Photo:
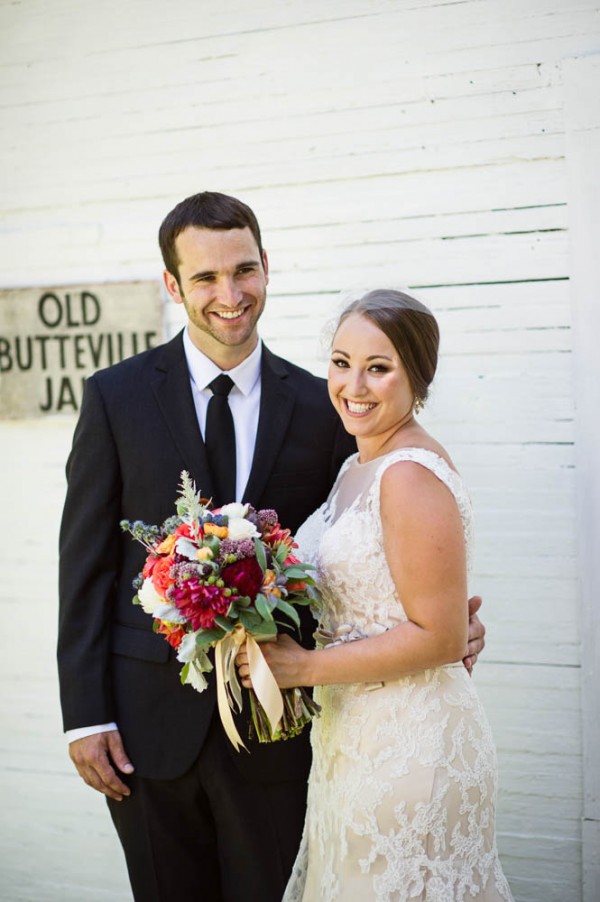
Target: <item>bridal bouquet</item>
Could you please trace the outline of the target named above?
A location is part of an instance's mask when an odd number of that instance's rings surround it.
[[[244,746],[231,715],[235,706],[242,711],[242,693],[235,666],[235,656],[245,641],[253,687],[250,691],[250,704],[255,734],[262,743],[296,736],[320,709],[303,688],[280,690],[260,650],[259,643],[275,638],[277,631],[275,612],[285,613],[299,628],[300,622],[295,606],[312,604],[317,594],[307,565],[300,562],[291,551],[296,547],[289,530],[281,528],[275,510],[255,510],[248,504],[231,503],[213,511],[197,491],[187,472],[183,471],[175,515],[160,527],[140,522],[121,521],[121,527],[144,545],[148,553],[142,572],[133,583],[137,593],[133,601],[154,618],[153,631],[162,634],[175,650],[182,665],[181,680],[201,693],[208,685],[205,674],[214,669],[207,652],[214,647],[218,706],[223,725],[236,750]]]

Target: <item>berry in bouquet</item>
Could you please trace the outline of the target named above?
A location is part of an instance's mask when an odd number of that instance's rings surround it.
[[[275,510],[256,510],[248,504],[232,503],[211,511],[210,503],[201,498],[188,473],[183,471],[176,506],[177,514],[160,526],[122,520],[121,527],[144,545],[148,552],[144,567],[134,583],[137,593],[133,601],[154,619],[153,627],[177,652],[177,658],[182,664],[181,681],[202,693],[208,685],[205,674],[215,669],[218,708],[227,735],[236,748],[245,747],[233,721],[232,709],[242,710],[242,693],[234,661],[241,645],[246,643],[253,688],[249,692],[253,730],[260,743],[295,737],[320,709],[302,687],[280,690],[260,650],[260,642],[273,640],[278,633],[277,613],[286,615],[299,629],[300,621],[296,607],[317,602],[315,583],[310,574],[311,565],[300,563],[291,550],[297,547],[289,531],[281,527]],[[214,648],[214,666],[207,652]]]

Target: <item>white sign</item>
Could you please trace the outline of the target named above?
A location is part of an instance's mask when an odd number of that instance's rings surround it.
[[[162,340],[161,298],[159,282],[134,282],[46,288],[31,288],[0,291],[0,418],[22,418],[58,414],[74,414],[79,410],[85,379],[93,372],[155,346]]]

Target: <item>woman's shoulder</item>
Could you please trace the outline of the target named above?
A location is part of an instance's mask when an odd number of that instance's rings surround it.
[[[473,527],[472,507],[468,490],[450,457],[438,443],[434,445],[403,447],[391,453],[379,472],[377,481],[379,490],[374,492],[373,503],[378,506],[383,526],[391,526],[392,534],[397,535],[401,529],[408,535],[418,534],[424,528],[428,534],[446,529],[455,530],[460,522],[467,550],[467,565],[469,566]]]
[[[463,481],[447,451],[438,442],[433,441],[418,445],[413,445],[398,448],[388,454],[377,472],[376,481],[380,483],[382,498],[393,504],[401,500],[409,508],[414,501],[423,502],[425,494],[444,498],[448,489],[455,499],[460,502],[468,495]]]

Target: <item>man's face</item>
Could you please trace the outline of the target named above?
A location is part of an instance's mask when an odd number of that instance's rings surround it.
[[[254,237],[249,229],[214,230],[189,226],[177,236],[175,245],[179,262],[179,285],[174,274],[164,272],[165,286],[175,302],[183,304],[188,315],[190,337],[197,347],[217,364],[230,369],[251,353],[258,341],[257,322],[264,308],[268,281],[268,266],[266,254],[261,257]]]

